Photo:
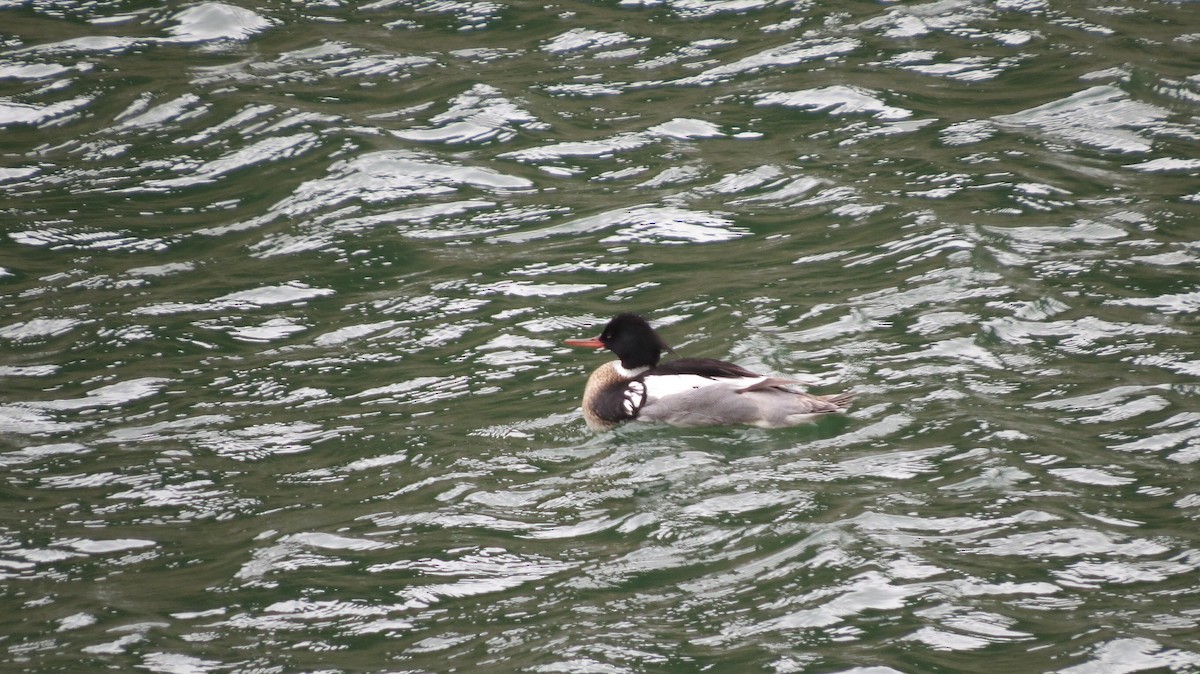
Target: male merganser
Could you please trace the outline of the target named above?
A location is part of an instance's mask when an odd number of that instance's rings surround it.
[[[659,364],[663,351],[673,351],[641,315],[622,313],[611,319],[597,338],[565,340],[568,346],[612,350],[620,359],[600,365],[590,376],[583,395],[582,410],[587,425],[594,430],[608,430],[625,421],[636,420],[659,421],[678,426],[732,425],[743,424],[769,428],[791,426],[813,421],[820,416],[846,411],[853,397],[852,393],[818,396],[788,388],[799,383],[791,380],[757,374],[732,363],[711,359],[678,359]]]

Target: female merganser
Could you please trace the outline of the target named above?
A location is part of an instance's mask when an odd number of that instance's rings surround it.
[[[679,359],[659,364],[663,351],[674,353],[643,317],[629,312],[612,318],[597,338],[565,340],[568,346],[612,350],[620,359],[600,365],[590,376],[583,395],[582,411],[587,424],[592,430],[608,430],[625,421],[636,420],[659,421],[678,426],[745,424],[768,428],[790,426],[813,421],[820,416],[846,411],[853,397],[852,393],[818,396],[788,388],[799,382],[754,373],[732,363],[711,359]]]

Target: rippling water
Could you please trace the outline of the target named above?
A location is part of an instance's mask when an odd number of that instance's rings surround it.
[[[0,523],[0,661],[5,671],[297,672],[462,671],[1064,672],[1200,671],[1200,354],[1200,179],[1200,25],[1193,2],[1096,3],[1038,0],[832,3],[764,0],[528,3],[318,0],[178,3],[0,0],[0,190],[0,460],[5,508]],[[584,379],[601,358],[561,347],[621,309],[646,312],[684,355],[723,357],[758,370],[811,376],[817,391],[858,390],[850,417],[788,430],[631,428],[594,436],[576,411]]]

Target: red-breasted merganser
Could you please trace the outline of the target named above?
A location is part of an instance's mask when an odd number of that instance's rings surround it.
[[[611,319],[597,338],[565,340],[568,346],[612,350],[620,359],[600,365],[590,376],[583,395],[582,411],[587,424],[592,430],[608,430],[623,422],[633,420],[659,421],[678,426],[735,425],[742,424],[769,428],[791,426],[813,421],[822,416],[847,410],[854,394],[814,395],[793,389],[799,382],[754,373],[737,365],[719,360],[682,358],[659,364],[662,353],[671,349],[643,317],[630,313],[622,313]]]

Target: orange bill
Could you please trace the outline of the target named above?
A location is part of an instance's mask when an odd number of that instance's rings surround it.
[[[602,349],[607,347],[598,338],[574,339],[568,339],[563,342],[567,345],[574,347],[598,349]]]

